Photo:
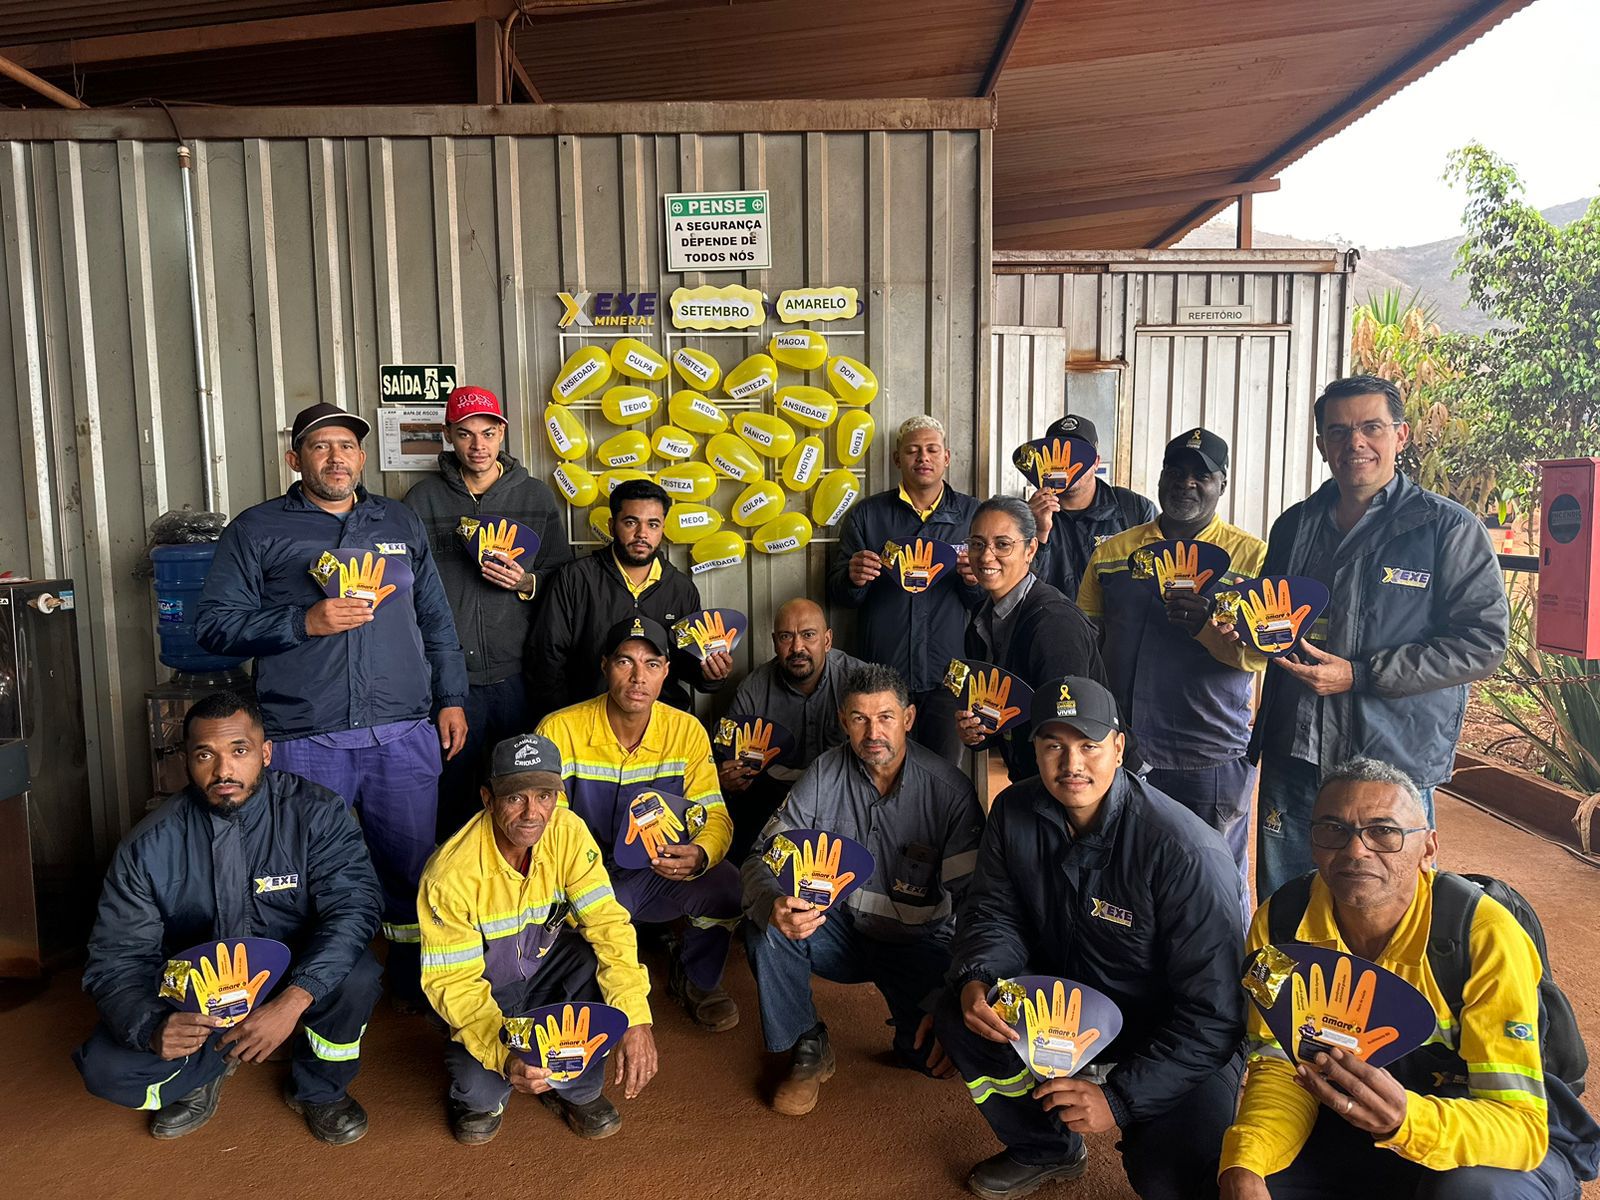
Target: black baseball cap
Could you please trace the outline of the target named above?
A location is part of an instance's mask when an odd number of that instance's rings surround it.
[[[1167,444],[1164,452],[1163,463],[1169,462],[1186,450],[1199,456],[1210,473],[1227,470],[1229,454],[1227,441],[1208,430],[1197,427],[1179,435]]]
[[[338,425],[353,431],[359,439],[364,439],[370,432],[370,424],[359,416],[349,413],[330,403],[320,402],[302,409],[294,418],[291,435],[291,447],[297,449],[304,437],[315,428],[327,425]]]
[[[1035,737],[1047,724],[1064,723],[1097,742],[1122,729],[1116,703],[1110,692],[1101,684],[1089,678],[1069,675],[1050,680],[1035,690],[1032,706],[1032,726]]]
[[[552,741],[536,734],[529,733],[503,740],[494,747],[491,758],[490,778],[495,779],[532,773],[550,773],[560,776],[562,766],[560,752]]]
[[[614,624],[606,633],[601,644],[602,653],[608,656],[613,655],[620,646],[630,640],[644,640],[663,656],[671,655],[672,640],[665,627],[647,616],[637,615]]]
[[[1045,438],[1055,438],[1076,437],[1086,441],[1098,448],[1098,435],[1096,427],[1092,421],[1085,417],[1074,414],[1068,414],[1052,422],[1045,431]]]

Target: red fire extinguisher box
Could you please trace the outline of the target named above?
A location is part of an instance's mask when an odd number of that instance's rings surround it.
[[[1591,589],[1600,585],[1600,485],[1600,457],[1541,462],[1542,480],[1540,519],[1540,563],[1535,627],[1536,643],[1541,650],[1589,659],[1600,658],[1600,602],[1591,597]]]

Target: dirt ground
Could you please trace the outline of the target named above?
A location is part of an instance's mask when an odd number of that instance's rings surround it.
[[[929,1081],[879,1061],[889,1042],[881,1002],[871,989],[818,985],[818,1005],[830,1026],[840,1066],[814,1114],[797,1120],[776,1116],[763,1101],[771,1068],[761,1051],[751,978],[741,958],[730,965],[729,984],[746,1017],[737,1029],[717,1036],[698,1032],[665,996],[658,970],[656,1011],[662,1071],[640,1099],[622,1104],[625,1127],[610,1141],[582,1143],[534,1099],[514,1096],[502,1135],[488,1147],[462,1148],[450,1138],[443,1114],[445,1082],[437,1040],[423,1021],[380,1007],[363,1043],[363,1070],[353,1090],[371,1114],[372,1130],[358,1145],[336,1150],[315,1142],[278,1097],[286,1063],[244,1068],[226,1084],[219,1114],[209,1126],[179,1143],[158,1143],[146,1136],[144,1115],[118,1110],[85,1094],[67,1056],[95,1019],[74,973],[59,975],[42,988],[0,984],[0,1039],[9,1059],[0,1093],[0,1165],[7,1194],[45,1199],[73,1196],[175,1200],[245,1196],[404,1200],[466,1200],[517,1195],[580,1197],[584,1200],[730,1200],[802,1196],[809,1200],[855,1200],[860,1197],[959,1197],[968,1166],[997,1148],[960,1084]],[[1600,931],[1595,924],[1600,875],[1563,852],[1447,796],[1437,806],[1445,865],[1498,874],[1523,890],[1544,917],[1556,969],[1593,1051],[1600,1050]],[[1131,1198],[1110,1135],[1091,1139],[1091,1172],[1083,1180],[1039,1193],[1086,1200]]]

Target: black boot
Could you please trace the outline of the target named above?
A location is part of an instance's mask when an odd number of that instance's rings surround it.
[[[449,1117],[453,1135],[458,1142],[467,1145],[486,1144],[494,1138],[499,1131],[503,1120],[504,1107],[498,1112],[482,1112],[471,1110],[461,1102],[451,1099],[448,1104]]]
[[[1008,1150],[976,1164],[967,1180],[968,1189],[985,1200],[1012,1200],[1029,1195],[1048,1182],[1069,1180],[1081,1177],[1087,1169],[1087,1148],[1081,1145],[1077,1157],[1065,1163],[1039,1165],[1023,1163],[1013,1158]]]
[[[620,1113],[602,1094],[587,1102],[580,1104],[567,1100],[558,1093],[552,1090],[540,1094],[539,1098],[547,1107],[560,1114],[572,1130],[582,1138],[593,1140],[609,1137],[620,1129],[622,1121]]]
[[[368,1131],[368,1118],[362,1106],[348,1094],[338,1100],[323,1104],[306,1103],[295,1098],[289,1089],[284,1092],[284,1101],[290,1109],[303,1116],[310,1132],[321,1141],[334,1146],[348,1145],[361,1139]]]
[[[223,1073],[210,1082],[170,1103],[151,1115],[149,1122],[149,1132],[155,1138],[165,1140],[180,1138],[196,1131],[212,1119],[218,1109],[221,1089],[226,1078],[237,1069],[237,1061],[230,1061]]]

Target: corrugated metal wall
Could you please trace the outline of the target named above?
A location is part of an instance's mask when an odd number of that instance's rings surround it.
[[[1108,254],[998,255],[994,285],[993,436],[988,442],[987,479],[999,489],[1021,495],[1026,483],[1009,462],[1010,451],[1066,409],[1069,386],[1098,369],[1116,373],[1118,432],[1114,480],[1154,498],[1164,445],[1175,434],[1201,424],[1228,439],[1232,456],[1229,489],[1222,506],[1224,518],[1263,536],[1276,516],[1327,477],[1313,443],[1312,402],[1326,382],[1345,373],[1348,357],[1348,260],[1336,252],[1260,250]],[[1243,308],[1245,319],[1221,325],[1181,322],[1180,309],[1193,306]],[[1111,456],[1103,428],[1102,456]]]
[[[675,106],[551,110],[509,118],[482,110],[340,110],[325,119],[333,137],[296,134],[317,113],[183,111],[188,128],[209,130],[195,144],[201,304],[223,507],[232,514],[283,489],[287,423],[301,406],[323,398],[376,418],[381,362],[449,362],[508,401],[513,452],[544,478],[554,463],[539,420],[559,363],[557,291],[644,290],[741,282],[769,293],[805,284],[858,286],[866,307],[851,345],[877,371],[884,389],[872,408],[880,432],[864,468],[869,489],[891,480],[892,429],[909,415],[932,412],[951,428],[957,486],[974,487],[974,445],[988,379],[990,107],[986,104],[880,105]],[[61,113],[1,124],[0,177],[0,353],[14,368],[0,383],[0,570],[77,578],[92,762],[104,851],[148,799],[143,693],[159,678],[150,587],[134,579],[149,522],[167,509],[201,504],[201,463],[175,141],[161,139],[159,115],[126,113],[66,128]],[[773,269],[741,275],[665,276],[660,241],[664,192],[763,188],[772,192]],[[829,545],[700,577],[706,601],[750,612],[749,663],[767,657],[771,610],[792,594],[820,595]],[[374,445],[365,474],[368,487],[400,496],[416,476],[380,474]],[[451,136],[513,120],[538,126],[535,133]]]

